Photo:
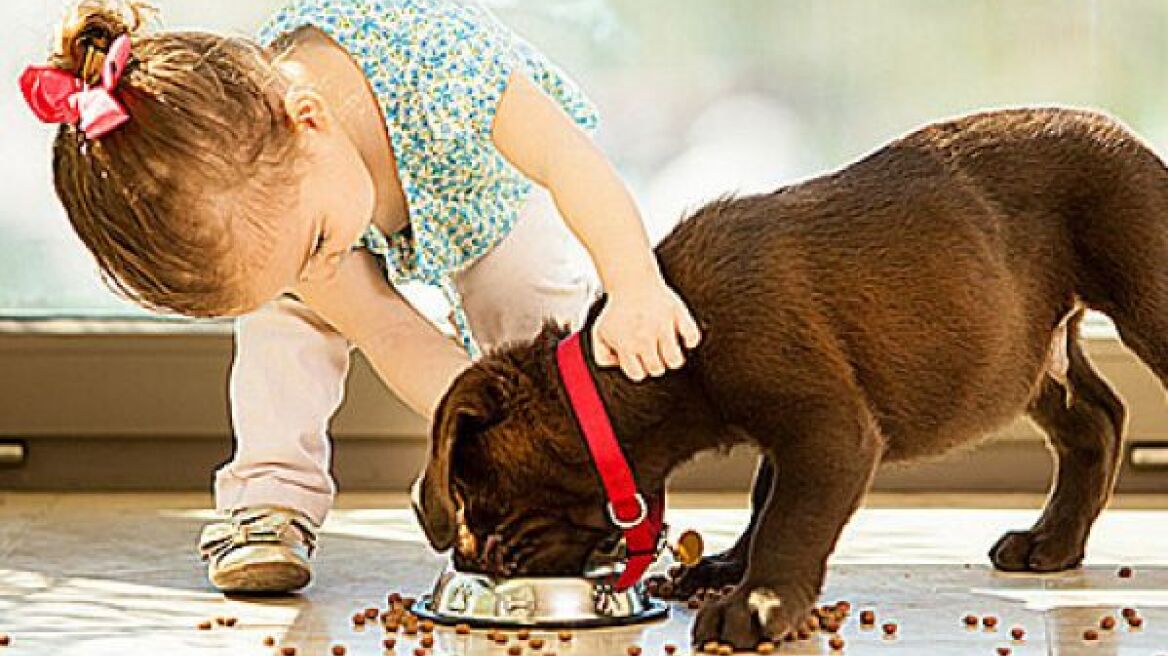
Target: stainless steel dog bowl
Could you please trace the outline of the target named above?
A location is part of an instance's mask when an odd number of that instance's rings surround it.
[[[419,599],[412,610],[415,614],[442,624],[466,624],[479,627],[515,626],[520,627],[579,628],[624,625],[651,621],[664,617],[668,612],[668,605],[649,596],[640,584],[618,594],[603,582],[608,579],[588,577],[538,577],[503,579],[448,569],[439,578],[432,593]]]

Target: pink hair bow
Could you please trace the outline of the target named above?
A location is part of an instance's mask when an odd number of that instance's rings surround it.
[[[22,92],[30,108],[43,123],[77,123],[88,139],[97,139],[109,133],[129,120],[129,114],[113,93],[125,70],[130,54],[130,38],[123,34],[113,42],[104,60],[100,85],[92,87],[71,73],[56,67],[44,65],[26,67],[19,81]]]

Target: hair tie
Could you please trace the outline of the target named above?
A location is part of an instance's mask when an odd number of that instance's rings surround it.
[[[99,85],[91,87],[73,73],[53,66],[41,65],[28,66],[22,74],[19,81],[24,98],[35,115],[44,123],[77,124],[89,139],[99,139],[128,121],[130,117],[125,108],[113,94],[125,71],[130,55],[130,37],[124,33],[112,43],[104,61]]]

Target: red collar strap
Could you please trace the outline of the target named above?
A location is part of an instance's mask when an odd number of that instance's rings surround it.
[[[578,331],[559,343],[556,354],[560,376],[566,390],[572,409],[590,452],[608,499],[607,510],[610,521],[624,532],[627,560],[625,568],[615,586],[618,591],[626,590],[637,582],[655,558],[663,524],[663,497],[648,504],[638,490],[631,470],[619,444],[586,362],[582,344],[581,335]]]

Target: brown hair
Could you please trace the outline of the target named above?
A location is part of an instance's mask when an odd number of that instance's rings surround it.
[[[120,34],[131,35],[131,63],[114,93],[132,117],[126,124],[99,139],[88,139],[76,125],[62,124],[53,148],[54,185],[76,232],[95,257],[105,279],[115,291],[148,308],[204,317],[239,313],[246,307],[238,286],[252,265],[269,254],[250,252],[246,258],[231,251],[232,236],[242,230],[271,234],[276,207],[248,207],[260,194],[245,192],[279,185],[296,144],[284,111],[277,77],[259,46],[247,40],[201,32],[139,33],[152,9],[132,0],[80,0],[69,10],[60,31],[51,63],[91,83],[97,81],[107,49]]]

